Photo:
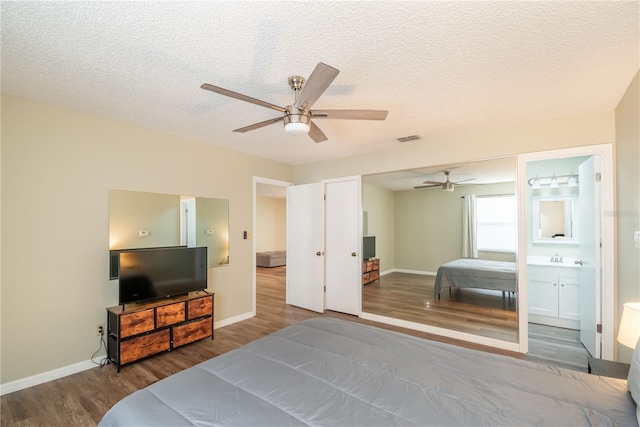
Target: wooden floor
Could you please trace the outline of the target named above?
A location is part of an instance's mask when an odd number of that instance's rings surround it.
[[[435,276],[411,274],[394,272],[383,276],[379,280],[363,286],[362,311],[429,325],[436,326],[509,342],[518,342],[517,296],[508,294],[504,296],[502,292],[478,289],[444,289],[439,298],[433,298]]]
[[[561,361],[572,338],[553,332],[547,332],[543,327],[538,333],[541,354],[527,356],[489,348],[386,325],[378,324],[340,313],[327,312],[323,315],[294,307],[285,305],[285,267],[271,268],[257,268],[257,314],[254,318],[215,330],[215,340],[206,339],[144,361],[123,367],[119,374],[113,365],[95,368],[0,397],[1,426],[89,426],[96,425],[109,408],[122,398],[137,390],[179,371],[226,352],[284,327],[305,319],[318,316],[334,317],[372,325],[413,335],[520,358],[544,360],[551,364],[573,367],[574,360]]]

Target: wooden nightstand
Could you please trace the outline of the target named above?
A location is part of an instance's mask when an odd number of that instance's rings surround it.
[[[587,357],[588,361],[588,371],[590,374],[623,379],[627,379],[630,366],[630,364]]]

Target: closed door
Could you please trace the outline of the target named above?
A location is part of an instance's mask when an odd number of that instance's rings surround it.
[[[324,309],[324,261],[324,185],[320,183],[294,186],[287,187],[287,261],[286,284],[286,303],[310,310],[322,313]]]
[[[360,179],[357,177],[338,181],[333,180],[325,182],[326,205],[325,216],[325,273],[326,295],[326,309],[359,316],[360,308],[361,267],[360,208]]]

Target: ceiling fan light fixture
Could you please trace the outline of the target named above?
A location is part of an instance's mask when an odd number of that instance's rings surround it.
[[[286,134],[298,136],[301,135],[306,135],[309,133],[310,127],[307,123],[297,122],[291,122],[284,125]]]
[[[447,182],[442,185],[442,187],[443,191],[452,192],[454,191],[455,186],[454,184],[450,182]]]
[[[300,135],[307,135],[310,130],[310,118],[307,112],[298,109],[292,105],[287,107],[286,114],[283,121],[284,123],[285,131],[287,134],[299,136]]]

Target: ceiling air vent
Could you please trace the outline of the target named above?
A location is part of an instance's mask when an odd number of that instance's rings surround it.
[[[418,140],[422,139],[423,138],[419,135],[411,135],[405,137],[397,138],[397,142],[398,141],[401,143]]]

